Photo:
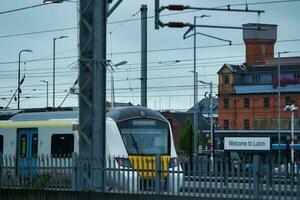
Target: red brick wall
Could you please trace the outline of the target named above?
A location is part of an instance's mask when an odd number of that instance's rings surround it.
[[[225,119],[229,120],[229,129],[244,129],[244,119],[249,119],[250,129],[254,129],[253,125],[255,120],[269,119],[270,120],[276,121],[278,116],[277,105],[277,94],[267,94],[263,95],[231,95],[225,98],[229,98],[229,108],[224,110],[223,105],[224,96],[222,95],[219,97],[218,102],[219,113],[218,122],[218,127],[222,130],[224,125],[223,123]],[[282,120],[287,119],[285,120],[290,120],[291,114],[290,112],[284,112],[285,100],[285,96],[289,96],[294,100],[296,105],[300,106],[300,94],[281,94],[281,116]],[[270,101],[269,108],[263,108],[264,101],[264,97],[269,97]],[[250,102],[250,108],[244,108],[244,98],[249,98]],[[300,118],[300,109],[295,114],[295,118]],[[276,123],[274,128],[276,130]]]
[[[274,56],[274,42],[250,41],[246,41],[246,62],[248,66],[250,66],[257,63],[258,62],[262,62],[267,59],[272,59]]]

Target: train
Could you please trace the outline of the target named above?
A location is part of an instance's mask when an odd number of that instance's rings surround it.
[[[178,191],[181,187],[183,176],[182,169],[178,161],[173,139],[172,129],[167,119],[158,112],[141,106],[131,106],[110,109],[106,114],[106,158],[113,158],[113,162],[106,162],[107,168],[113,167],[119,169],[118,178],[108,170],[106,176],[109,187],[116,187],[120,188],[125,187],[123,183],[130,183],[126,187],[132,191],[141,190],[141,185],[151,184],[156,176],[155,156],[160,154],[160,160],[162,168],[161,178],[164,180],[164,184],[167,189],[171,191]],[[0,154],[4,155],[12,155],[16,157],[16,169],[24,168],[24,160],[30,160],[32,166],[38,166],[38,157],[45,156],[49,156],[54,159],[59,158],[70,158],[72,153],[79,153],[79,134],[78,111],[57,111],[55,112],[31,112],[17,113],[6,120],[0,120]]]

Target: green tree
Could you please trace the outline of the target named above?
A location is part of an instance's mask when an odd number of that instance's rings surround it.
[[[180,149],[184,151],[191,151],[193,142],[193,137],[194,133],[193,128],[193,124],[191,118],[187,117],[185,120],[184,127],[180,132],[180,136],[179,145]]]

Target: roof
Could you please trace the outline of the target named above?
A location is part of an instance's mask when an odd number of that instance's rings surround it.
[[[145,107],[137,106],[129,106],[127,107],[123,107],[113,108],[108,112],[107,112],[106,116],[111,118],[115,120],[117,122],[129,119],[141,117],[141,116],[147,118],[154,118],[163,121],[167,121],[167,119],[162,115],[158,112]]]
[[[222,72],[224,68],[228,68],[232,73],[242,73],[247,72],[247,66],[243,64],[238,65],[234,64],[224,64],[218,72],[217,72],[218,74]]]
[[[210,99],[208,98],[203,98],[205,99],[201,99],[197,104],[190,108],[187,112],[194,112],[196,110],[200,110],[198,111],[202,114],[209,114],[210,112],[210,106],[209,108],[210,103]],[[213,114],[217,114],[218,112],[218,102],[217,98],[213,98]]]
[[[21,110],[1,110],[0,113],[0,120],[7,120],[9,119],[16,114],[21,112]]]
[[[20,113],[13,116],[8,120],[17,121],[41,121],[53,119],[67,119],[65,118],[71,119],[75,119],[79,117],[79,112],[77,111],[59,111],[55,112],[42,112],[24,113]]]
[[[273,87],[274,86],[270,84],[268,85],[240,85],[234,86],[235,94],[249,94],[266,93],[274,93],[278,92],[277,88]],[[281,86],[280,89],[281,93],[290,92],[300,93],[300,86],[296,84],[297,85],[291,85]]]
[[[169,117],[169,116],[174,118],[177,119],[178,122],[184,126],[185,120],[188,116],[192,121],[194,124],[194,113],[192,112],[162,112],[163,115],[167,117]],[[210,129],[210,125],[209,122],[203,115],[199,114],[198,117],[198,125],[200,130],[208,130]]]

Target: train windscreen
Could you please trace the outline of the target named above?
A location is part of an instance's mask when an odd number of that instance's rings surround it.
[[[132,119],[134,120],[129,120],[118,123],[119,129],[121,133],[125,146],[129,155],[157,155],[155,154],[165,155],[169,154],[169,127],[167,123],[161,121],[150,119]]]

